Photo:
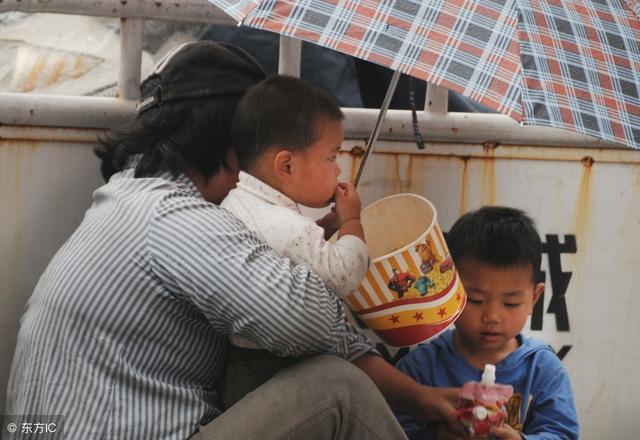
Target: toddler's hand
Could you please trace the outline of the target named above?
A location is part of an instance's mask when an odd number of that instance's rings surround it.
[[[343,182],[338,184],[335,194],[335,211],[337,215],[339,224],[341,225],[350,220],[356,219],[360,220],[361,203],[360,199],[355,189],[354,185],[350,182]]]

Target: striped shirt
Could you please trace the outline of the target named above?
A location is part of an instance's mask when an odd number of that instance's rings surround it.
[[[63,415],[65,439],[185,439],[220,413],[216,387],[228,346],[228,335],[241,335],[285,357],[329,353],[351,360],[373,350],[368,340],[345,321],[343,306],[316,275],[303,266],[296,266],[279,257],[227,211],[204,200],[192,182],[183,174],[175,178],[168,173],[152,178],[133,178],[133,169],[118,174],[93,194],[93,203],[77,230],[59,250],[39,280],[22,319],[8,391],[8,414]]]

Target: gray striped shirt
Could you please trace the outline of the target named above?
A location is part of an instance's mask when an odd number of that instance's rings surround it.
[[[133,178],[132,169],[113,176],[109,183],[94,192],[94,201],[79,227],[58,252],[38,282],[21,322],[8,393],[8,414],[44,414],[65,416],[65,439],[185,439],[219,414],[216,386],[227,350],[227,334],[241,335],[285,357],[329,353],[351,360],[373,349],[367,339],[347,323],[340,303],[313,272],[279,257],[222,208],[206,202],[190,180],[183,175],[173,179],[168,173],[156,178]]]

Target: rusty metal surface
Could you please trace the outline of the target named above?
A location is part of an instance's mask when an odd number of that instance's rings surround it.
[[[636,294],[640,281],[640,246],[640,152],[606,148],[548,147],[490,144],[428,143],[425,150],[419,152],[413,143],[383,141],[378,144],[368,163],[359,189],[364,205],[392,193],[412,192],[424,195],[436,205],[440,226],[446,231],[460,214],[487,204],[502,204],[522,208],[535,219],[544,241],[550,242],[556,236],[561,246],[575,239],[576,251],[560,253],[561,273],[554,269],[548,254],[543,257],[543,269],[547,274],[547,286],[538,330],[527,327],[526,333],[547,340],[553,348],[565,353],[564,362],[572,379],[585,439],[616,438],[635,438],[634,410],[639,404],[637,395],[627,391],[640,388],[640,377],[635,373],[640,360],[640,295]],[[77,225],[90,202],[90,194],[102,182],[92,148],[101,130],[79,130],[0,125],[0,396],[4,394],[19,319],[27,299],[51,256]],[[343,179],[353,178],[360,162],[364,140],[345,141],[339,160]],[[564,325],[551,305],[551,298],[561,294],[566,305],[567,321]],[[594,353],[605,362],[593,362]]]
[[[425,150],[418,150],[414,142],[380,141],[375,145],[375,154],[410,155],[415,158],[442,157],[451,157],[465,159],[478,159],[483,160],[491,158],[503,160],[531,160],[554,161],[581,161],[584,157],[591,156],[595,162],[614,163],[640,163],[640,153],[636,150],[631,150],[627,148],[599,148],[591,145],[587,146],[535,145],[518,145],[511,143],[486,142],[482,143],[432,142],[425,142]],[[357,156],[361,155],[366,142],[362,140],[355,139],[344,142],[341,154]]]
[[[488,204],[508,205],[523,209],[534,218],[543,239],[555,247],[559,254],[554,262],[548,253],[542,256],[547,286],[537,328],[526,327],[525,333],[543,339],[565,356],[563,361],[571,376],[581,424],[581,438],[593,440],[604,438],[636,438],[634,412],[640,403],[637,393],[629,393],[629,389],[640,389],[640,377],[635,373],[640,360],[640,296],[636,293],[640,282],[640,190],[640,152],[620,149],[579,148],[499,145],[428,144],[424,151],[418,151],[413,143],[381,142],[371,157],[359,189],[365,205],[384,196],[400,192],[414,192],[425,196],[436,205],[440,225],[446,231],[461,214]],[[357,169],[363,141],[345,142],[339,161],[343,178],[350,178]]]
[[[19,94],[4,93],[0,92],[0,125],[23,125],[53,127],[110,128],[129,122],[136,114],[134,101],[127,101],[115,98],[89,97]]]
[[[92,144],[96,142],[99,136],[105,133],[105,130],[99,129],[74,129],[42,127],[14,126],[0,125],[0,141],[45,141],[52,142],[73,143]]]
[[[97,161],[92,152],[93,143],[86,141],[95,138],[95,132],[67,130],[0,126],[0,397],[0,414],[5,404],[6,387],[19,319],[23,312],[26,301],[49,260],[78,224],[90,202],[91,193],[101,182]]]

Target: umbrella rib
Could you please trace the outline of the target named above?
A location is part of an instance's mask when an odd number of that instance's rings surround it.
[[[402,72],[395,70],[385,96],[373,130],[367,142],[364,155],[359,167],[358,172],[354,181],[354,186],[357,188],[365,167],[365,165],[370,154],[373,150],[374,145],[377,140],[381,127],[393,96],[401,74]]]

